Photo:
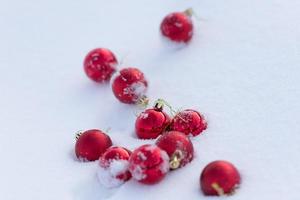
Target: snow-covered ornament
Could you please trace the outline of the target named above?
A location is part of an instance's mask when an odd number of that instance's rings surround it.
[[[131,173],[133,178],[138,181],[145,184],[153,184],[157,183],[163,179],[168,171],[169,171],[169,158],[166,152],[162,150],[158,147],[154,145],[152,145],[146,144],[136,149],[132,154],[129,160],[129,170]]]
[[[192,13],[193,15],[192,9],[187,9],[186,11],[182,12],[174,12],[167,15],[163,20],[160,26],[160,28],[162,35],[173,41],[178,42],[182,42],[186,43],[190,41],[193,35],[193,23],[191,19]]]
[[[94,161],[99,159],[99,158],[112,144],[110,137],[103,132],[99,130],[96,129],[92,129],[79,133],[76,138],[77,140],[75,146],[75,153],[78,159],[84,161]]]
[[[172,169],[176,169],[184,166],[188,163],[192,161],[194,153],[194,150],[193,145],[188,136],[187,136],[183,133],[176,131],[169,131],[160,136],[156,142],[156,145],[163,150],[166,151],[169,156],[170,160],[169,162],[171,170]]]
[[[116,67],[118,63],[116,58],[114,54],[108,49],[102,48],[98,48],[89,52],[85,58],[84,63],[84,70],[87,76],[92,80],[99,83],[107,81],[109,81],[111,77],[116,70]]]
[[[233,194],[239,185],[240,183],[240,175],[238,171],[235,167],[234,165],[227,161],[223,161],[219,160],[221,161],[215,161],[208,164],[204,169],[201,174],[200,179],[200,185],[202,190],[205,195],[215,195],[213,196],[219,195],[217,196],[229,195]]]
[[[177,113],[173,119],[170,126],[170,130],[172,130],[182,132],[186,134],[187,135],[197,136],[198,135],[207,128],[207,123],[204,118],[200,113],[196,111],[191,109],[188,109]]]
[[[108,188],[118,187],[131,178],[131,174],[128,169],[129,162],[128,161],[131,154],[131,152],[125,148],[121,147],[109,147],[105,152],[99,159],[99,167],[97,171],[97,173],[100,183],[104,186]]]
[[[143,139],[154,139],[164,132],[169,125],[171,120],[169,116],[164,112],[163,111],[163,106],[159,104],[156,104],[153,109],[148,109],[142,112],[137,118],[135,123],[135,127],[136,133],[138,138]]]
[[[144,101],[145,95],[147,88],[148,84],[146,79],[145,79],[144,75],[139,69],[135,68],[125,68],[120,71],[119,74],[114,77],[112,84],[112,89],[114,94],[117,99],[123,103],[132,104],[136,104],[140,102],[140,101]]]

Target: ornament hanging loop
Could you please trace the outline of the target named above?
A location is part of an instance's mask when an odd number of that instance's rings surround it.
[[[184,11],[184,12],[187,16],[192,17],[194,14],[194,12],[192,8],[189,8]]]
[[[169,109],[172,116],[178,115],[177,114],[179,111],[174,110],[170,104],[166,101],[163,99],[157,99],[155,102],[155,106],[153,107],[158,108],[156,107],[160,108],[161,106],[161,110],[164,106],[167,106]],[[187,122],[186,120],[179,115],[178,116],[179,118],[185,122]]]
[[[184,13],[189,17],[195,17],[198,21],[202,20],[206,20],[204,19],[199,17],[195,11],[191,8],[186,9],[183,13]]]
[[[142,108],[146,108],[148,106],[150,99],[145,95],[144,95],[140,97],[137,102],[137,105]]]
[[[180,167],[181,161],[183,159],[183,155],[181,151],[177,150],[178,151],[175,151],[170,160],[169,164],[171,169],[176,169]]]
[[[82,135],[84,131],[82,130],[80,130],[76,132],[75,135],[75,139],[78,140],[81,135]]]
[[[220,187],[218,183],[212,183],[211,187],[217,192],[219,196],[225,196],[225,194],[223,188]]]

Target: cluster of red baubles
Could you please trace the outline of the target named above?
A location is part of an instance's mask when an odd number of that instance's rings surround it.
[[[143,73],[139,69],[132,67],[124,68],[118,72],[117,70],[118,62],[116,56],[108,49],[102,48],[98,48],[89,52],[85,58],[84,63],[84,69],[87,76],[92,80],[99,83],[104,82],[108,82],[112,77],[114,73],[119,73],[112,79],[112,89],[115,96],[118,100],[124,103],[131,104],[135,104],[141,100],[142,101],[148,85]],[[175,12],[168,15],[164,18],[161,24],[160,29],[163,36],[172,41],[177,42],[186,43],[190,41],[193,35],[193,24],[191,18],[191,12],[192,11],[188,10],[184,12]]]
[[[147,109],[137,116],[135,124],[135,131],[138,139],[157,139],[154,145],[146,144],[139,147],[132,152],[124,147],[112,146],[113,142],[107,134],[99,130],[93,129],[78,134],[75,148],[75,152],[78,159],[84,161],[92,161],[99,160],[99,167],[98,176],[100,181],[104,186],[111,187],[115,187],[124,183],[132,178],[144,184],[155,184],[162,180],[170,170],[175,170],[184,166],[192,161],[194,157],[194,149],[190,137],[196,137],[207,128],[207,124],[204,118],[198,111],[191,109],[187,109],[176,113],[172,117],[163,110],[164,103],[161,100],[156,103],[154,107]],[[116,98],[123,103],[130,104],[147,103],[148,99],[145,94],[147,90],[148,83],[144,75],[139,69],[131,67],[125,68],[119,71],[117,69],[118,62],[115,55],[109,50],[104,48],[97,48],[88,53],[84,61],[84,70],[88,77],[94,81],[99,83],[111,81],[112,91]],[[226,161],[215,161],[206,166],[202,172],[200,178],[200,185],[202,190],[205,195],[223,195],[232,194],[240,182],[240,176],[238,171],[233,165]],[[174,42],[181,42],[186,43],[190,41],[193,35],[193,24],[191,18],[191,9],[184,12],[177,12],[167,15],[163,20],[160,27],[162,35]],[[172,112],[172,107],[168,106]]]
[[[202,116],[196,111],[191,112],[193,117],[195,112],[201,120],[188,120],[192,117],[185,118],[185,114],[181,119],[181,127],[187,128],[180,131],[172,129],[176,116],[171,120],[169,116],[160,109],[156,107],[152,109],[148,109],[138,116],[136,122],[136,126],[140,123],[146,127],[143,131],[142,138],[152,139],[157,138],[154,145],[146,144],[139,147],[132,152],[126,148],[114,146],[109,136],[102,131],[94,129],[83,132],[78,135],[75,147],[76,156],[82,161],[92,161],[99,160],[98,171],[99,180],[105,187],[115,187],[120,185],[132,178],[144,184],[154,184],[160,182],[170,170],[174,170],[183,167],[192,161],[194,157],[194,148],[190,138],[199,134],[206,128],[206,124]],[[238,171],[233,165],[226,161],[215,161],[206,166],[201,175],[200,180],[201,189],[205,195],[225,195],[232,194],[240,182],[240,176]],[[155,111],[152,117],[147,121],[149,111]],[[188,134],[187,130],[195,130],[198,132],[192,132]]]

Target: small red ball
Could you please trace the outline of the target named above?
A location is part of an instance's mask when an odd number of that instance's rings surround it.
[[[94,161],[98,159],[112,144],[110,137],[101,131],[99,130],[93,129],[84,132],[80,135],[76,142],[75,149],[76,156],[81,160],[88,161]]]
[[[147,89],[148,84],[144,76],[144,75],[139,69],[135,68],[124,68],[126,69],[122,69],[119,73],[114,79],[112,84],[112,88],[113,92],[117,99],[119,99],[121,102],[129,104],[133,104],[137,103],[140,98],[144,95]]]
[[[164,132],[169,125],[171,120],[169,116],[164,112],[160,109],[156,108],[151,108],[153,109],[148,109],[141,113],[137,118],[135,124],[135,128],[138,138],[143,139],[154,139]]]
[[[84,68],[85,72],[90,79],[96,82],[102,82],[109,81],[112,75],[116,70],[116,67],[118,63],[116,58],[114,54],[109,50],[104,48],[98,48],[89,52],[84,61]]]
[[[156,145],[163,150],[167,152],[167,153],[170,158],[170,168],[172,169],[176,169],[184,166],[188,163],[192,161],[194,153],[194,150],[193,145],[189,138],[184,134],[180,132],[174,131],[170,131],[164,133],[160,136],[156,142]]]
[[[102,184],[103,185],[107,187],[114,187],[118,186],[127,181],[131,178],[131,174],[128,169],[128,165],[129,163],[128,161],[131,154],[131,151],[127,150],[126,148],[120,147],[109,147],[105,152],[99,159],[99,165],[98,176],[99,180]]]
[[[143,145],[135,150],[132,154],[129,160],[129,170],[131,173],[133,178],[144,184],[153,184],[157,183],[163,179],[168,171],[169,171],[169,158],[166,152],[154,145]]]
[[[194,110],[188,109],[178,113],[173,119],[171,123],[170,129],[176,131],[182,132],[188,135],[192,134],[190,135],[196,136],[198,135],[207,128],[207,123],[202,115],[198,112]]]
[[[160,29],[162,34],[166,37],[173,41],[178,42],[186,42],[190,41],[193,35],[193,24],[191,18],[187,13],[183,12],[173,12],[175,13],[171,13],[164,18],[161,24]]]
[[[238,171],[235,167],[235,166],[230,163],[226,161],[216,161],[209,163],[204,169],[200,177],[200,182],[201,188],[204,194],[207,195],[220,195],[218,196],[232,194],[239,185],[240,183],[240,175]]]

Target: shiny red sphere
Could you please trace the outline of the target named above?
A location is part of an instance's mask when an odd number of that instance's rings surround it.
[[[88,161],[94,161],[98,159],[112,144],[110,137],[101,131],[99,130],[93,129],[84,132],[80,135],[76,142],[75,149],[76,156],[81,160]]]
[[[155,108],[151,109],[148,109],[141,113],[137,118],[135,123],[135,127],[136,133],[138,138],[143,139],[154,139],[164,132],[169,125],[171,120],[169,116],[164,112],[160,109]]]
[[[173,119],[171,123],[170,129],[176,131],[182,132],[188,135],[192,134],[190,135],[196,136],[198,135],[207,128],[207,123],[202,115],[198,112],[194,110],[188,109],[178,113]]]
[[[112,75],[116,70],[116,67],[118,63],[116,58],[114,54],[109,50],[104,48],[98,48],[89,52],[84,61],[84,70],[87,76],[92,80],[96,82],[102,82],[109,81]]]
[[[123,165],[127,163],[126,161],[128,161],[131,154],[131,150],[130,152],[128,149],[121,147],[109,147],[99,159],[99,166],[104,169],[109,169],[111,166],[112,162],[117,161],[125,161],[123,164]],[[109,174],[112,176],[116,176],[112,178],[116,178],[120,180],[125,181],[129,180],[131,177],[131,172],[130,174],[129,170],[124,170],[122,166],[117,173],[115,169],[114,172],[116,174]]]
[[[130,104],[134,104],[138,102],[138,101],[145,93],[147,89],[148,84],[144,76],[144,75],[139,69],[135,68],[125,68],[120,71],[118,75],[114,78],[112,85],[112,89],[114,94],[118,100],[124,103]]]
[[[193,35],[193,24],[191,18],[184,12],[173,12],[175,13],[171,13],[164,18],[161,24],[160,29],[162,34],[166,37],[173,41],[178,42],[186,42],[190,41]]]
[[[169,170],[169,158],[165,151],[161,150],[161,149],[154,145],[143,145],[135,150],[132,154],[129,160],[129,169],[132,175],[132,177],[142,183],[147,184],[154,184],[160,181],[164,178],[166,174]]]
[[[200,177],[200,182],[201,188],[204,194],[207,195],[220,195],[218,196],[232,194],[239,185],[240,183],[240,175],[238,171],[233,164],[230,163],[226,161],[216,161],[209,163],[204,169]]]
[[[170,158],[170,165],[171,169],[176,169],[185,166],[185,165],[193,160],[194,150],[193,145],[189,138],[183,133],[176,131],[170,131],[164,133],[160,136],[156,142],[156,145],[163,150],[167,152],[167,153]]]

